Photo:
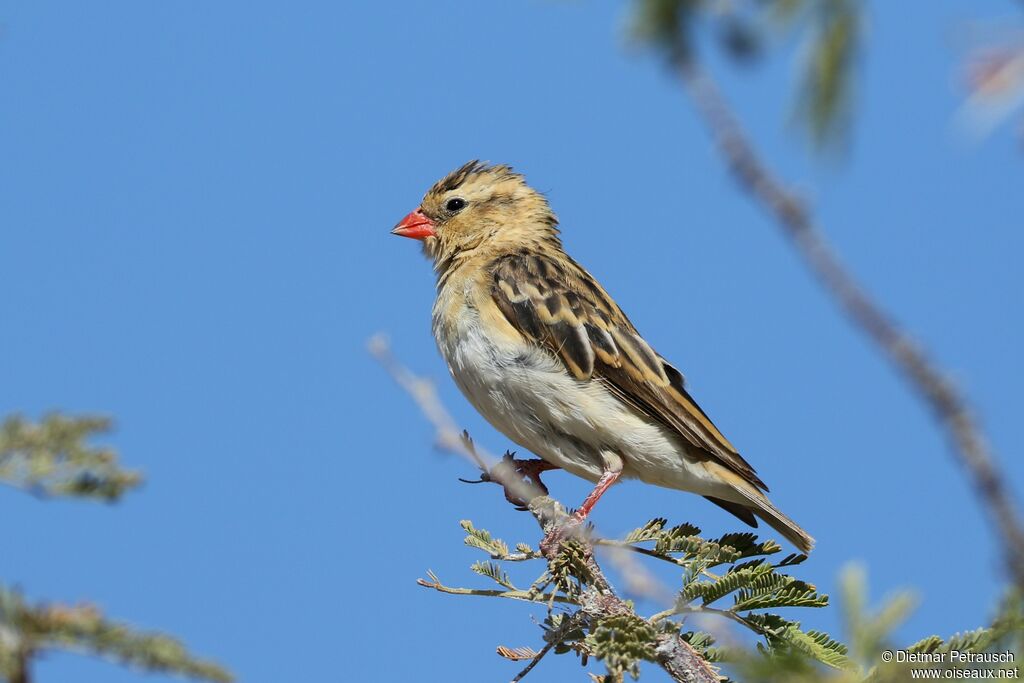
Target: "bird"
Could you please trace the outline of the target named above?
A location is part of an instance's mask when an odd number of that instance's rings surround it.
[[[558,221],[545,196],[528,185],[524,177],[508,165],[483,163],[474,159],[448,174],[428,189],[420,205],[393,228],[391,233],[420,241],[436,275],[436,296],[431,319],[434,338],[457,386],[472,405],[502,434],[548,463],[596,484],[572,517],[581,524],[607,489],[621,479],[638,479],[645,483],[698,494],[755,528],[759,517],[805,554],[811,551],[815,540],[767,498],[768,487],[690,395],[683,375],[645,340],[611,296],[563,247]]]

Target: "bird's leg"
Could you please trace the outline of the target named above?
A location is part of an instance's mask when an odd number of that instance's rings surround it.
[[[610,486],[616,482],[623,472],[619,469],[617,470],[607,470],[604,472],[592,491],[584,500],[578,509],[574,512],[573,517],[576,521],[582,523],[586,518],[594,506]]]
[[[592,491],[584,500],[578,509],[568,518],[554,526],[545,536],[540,545],[541,550],[549,559],[556,554],[561,543],[576,531],[580,527],[603,494],[620,478],[623,470],[623,463],[621,458],[613,453],[602,453],[605,469]]]

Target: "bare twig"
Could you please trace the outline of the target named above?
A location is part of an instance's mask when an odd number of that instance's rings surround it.
[[[823,237],[807,207],[766,168],[712,79],[691,55],[678,50],[670,59],[741,189],[768,211],[789,239],[823,288],[828,292],[853,324],[870,339],[907,382],[917,397],[927,405],[949,438],[958,459],[970,475],[975,491],[1002,539],[1009,569],[1015,582],[1024,589],[1024,530],[991,451],[962,394],[924,352],[867,294],[842,263]]]
[[[520,590],[473,589],[452,587],[444,585],[434,576],[429,580],[417,579],[418,585],[444,593],[458,595],[469,595],[487,597],[497,597],[515,600],[545,604],[553,602],[576,604],[571,600],[553,593],[546,594]]]
[[[464,457],[489,475],[490,479],[501,485],[506,490],[506,497],[528,502],[546,492],[519,476],[511,467],[498,467],[502,460],[477,447],[465,434],[456,427],[454,421],[441,402],[433,385],[429,380],[417,376],[404,367],[393,357],[387,339],[382,335],[376,335],[368,341],[369,351],[401,387],[412,397],[423,414],[433,426],[436,432],[436,446],[442,450]]]

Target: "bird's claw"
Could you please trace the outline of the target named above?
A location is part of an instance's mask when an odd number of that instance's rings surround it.
[[[528,511],[528,502],[511,492],[502,482],[504,473],[495,476],[494,472],[500,467],[507,472],[511,470],[523,483],[533,487],[538,495],[548,495],[548,490],[540,477],[541,472],[558,468],[541,459],[516,459],[513,452],[506,451],[501,461],[489,470],[483,469],[479,479],[475,480],[458,479],[464,483],[476,484],[481,483],[497,483],[503,486],[505,496],[507,501],[520,511]]]

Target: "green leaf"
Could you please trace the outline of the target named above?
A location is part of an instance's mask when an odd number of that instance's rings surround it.
[[[716,542],[721,548],[721,561],[726,562],[733,562],[739,559],[775,554],[781,551],[781,547],[776,541],[769,539],[759,543],[756,535],[750,532],[724,534]]]
[[[590,649],[606,666],[611,676],[621,676],[628,673],[636,680],[639,676],[639,661],[655,661],[655,647],[657,632],[651,624],[633,614],[622,614],[600,620],[586,638],[584,642]]]
[[[944,642],[940,637],[933,635],[921,640],[907,648],[908,651],[924,653],[949,652],[953,650],[973,652],[983,650],[988,646],[992,638],[992,629],[980,628],[975,630],[956,634]]]
[[[662,532],[656,540],[654,551],[661,554],[682,553],[689,555],[703,554],[710,551],[708,542],[698,536],[699,529],[689,524],[681,524]]]
[[[754,626],[767,636],[770,643],[777,648],[791,648],[833,668],[844,670],[856,670],[856,667],[847,656],[847,647],[821,631],[801,631],[799,622],[789,621],[775,614],[749,613],[742,616],[743,620]]]
[[[476,529],[470,520],[461,520],[460,525],[468,534],[464,541],[466,545],[480,549],[486,552],[496,559],[506,558],[509,554],[508,546],[504,541],[492,537],[488,531],[481,529]]]
[[[666,518],[656,518],[651,520],[643,526],[632,531],[625,536],[623,541],[627,543],[635,543],[647,541],[656,541],[662,534],[664,527],[667,523]],[[693,533],[700,533],[698,530]]]
[[[802,585],[798,582],[780,587],[765,589],[741,589],[736,596],[733,611],[739,611],[786,607],[812,607],[817,608],[826,607],[829,602],[828,596],[819,594],[814,590]]]
[[[695,581],[686,586],[681,595],[681,602],[687,604],[695,599],[701,599],[704,606],[708,605],[729,594],[742,588],[750,587],[758,577],[769,575],[773,572],[773,567],[767,563],[759,561],[735,569],[712,581]]]
[[[785,557],[775,565],[778,568],[797,565],[802,563],[808,559],[808,555],[801,553],[793,553]]]
[[[500,585],[511,590],[517,590],[508,576],[499,565],[493,562],[479,561],[470,566],[471,570],[479,574],[490,578]]]
[[[796,112],[798,120],[807,128],[813,142],[819,146],[839,140],[845,131],[851,98],[851,74],[860,39],[861,25],[859,4],[853,0],[816,0],[812,14],[812,31],[810,47],[804,61]]]

